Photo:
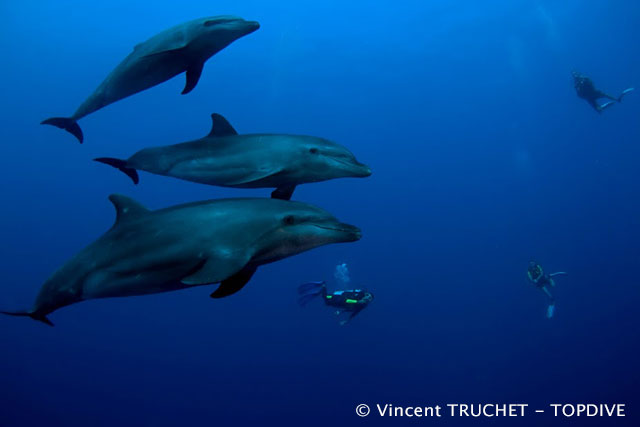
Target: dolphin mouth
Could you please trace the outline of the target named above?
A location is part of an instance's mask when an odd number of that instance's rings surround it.
[[[360,163],[358,163],[358,165],[360,168],[360,173],[356,176],[359,177],[367,177],[371,176],[372,172],[370,167],[364,164]]]
[[[315,227],[327,230],[334,231],[342,233],[349,235],[350,241],[360,240],[362,236],[361,230],[357,227],[349,224],[343,223],[337,223],[333,224],[314,224]]]
[[[247,30],[246,34],[250,34],[250,33],[254,32],[260,28],[260,23],[257,21],[245,21],[245,22],[247,26]]]
[[[330,158],[337,163],[344,165],[349,171],[353,172],[353,177],[369,177],[372,173],[371,168],[365,164],[361,163],[357,161],[349,161],[340,159],[335,157]]]

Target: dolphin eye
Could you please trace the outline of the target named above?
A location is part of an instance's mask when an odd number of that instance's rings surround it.
[[[311,154],[318,154],[319,152],[320,151],[316,148],[310,148],[309,151]]]
[[[293,225],[295,222],[295,220],[294,216],[290,215],[289,215],[285,217],[284,216],[283,223],[287,225]]]

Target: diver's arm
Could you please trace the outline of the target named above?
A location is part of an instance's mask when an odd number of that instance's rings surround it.
[[[344,325],[351,321],[354,317],[362,311],[366,306],[366,304],[363,304],[352,311],[350,315],[347,319],[340,322],[340,325]]]
[[[349,320],[351,320],[365,308],[366,308],[367,305],[365,304],[360,305],[362,306],[357,307],[357,309],[353,311],[349,317]]]

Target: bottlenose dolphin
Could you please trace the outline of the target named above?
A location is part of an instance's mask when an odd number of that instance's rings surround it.
[[[137,169],[160,175],[169,176],[193,182],[227,187],[246,188],[277,188],[272,194],[273,198],[289,199],[298,184],[322,181],[342,177],[367,177],[372,173],[369,167],[357,161],[354,155],[343,146],[322,138],[298,135],[268,134],[251,134],[239,135],[224,117],[218,114],[212,114],[212,129],[206,137],[196,140],[177,144],[143,149],[126,160],[102,157],[94,160],[117,168],[129,176],[136,185],[139,181]]]
[[[17,316],[27,316],[53,326],[46,316],[59,308],[88,299],[142,295],[176,290],[202,285],[221,283],[210,297],[221,298],[238,292],[250,279],[260,265],[274,262],[326,244],[358,241],[362,235],[358,228],[341,222],[324,210],[308,204],[267,198],[225,199],[191,203],[154,211],[150,211],[132,199],[121,195],[113,195],[109,197],[116,210],[116,221],[111,229],[72,258],[50,277],[42,286],[31,311],[1,313]]]
[[[186,72],[186,83],[182,94],[189,93],[197,84],[206,61],[215,54],[236,40],[259,29],[259,23],[232,16],[218,16],[196,19],[170,28],[135,46],[133,51],[112,71],[91,95],[84,101],[73,115],[67,118],[59,117],[50,118],[41,122],[67,130],[83,143],[83,133],[76,121],[110,104],[164,82],[183,72]]]

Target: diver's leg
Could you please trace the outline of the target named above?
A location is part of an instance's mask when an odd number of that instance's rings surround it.
[[[609,101],[603,104],[598,106],[598,111],[601,112],[610,107],[617,102],[619,102],[620,98],[616,98],[610,95],[600,91],[598,91],[595,103],[597,103],[597,99],[603,98],[608,99],[609,99]]]
[[[300,285],[298,289],[299,297],[298,302],[301,306],[305,306],[307,304],[312,300],[317,297],[321,295],[325,298],[326,294],[326,287],[324,281],[320,281],[318,282],[313,282],[307,283]],[[327,300],[324,298],[323,299],[326,305]]]
[[[546,317],[550,319],[551,318],[553,317],[555,310],[555,300],[554,298],[546,286],[545,286],[541,288],[549,298],[550,300],[547,309]]]
[[[557,272],[549,274],[549,277],[553,277],[563,275],[568,275],[568,273],[566,272]]]
[[[599,114],[602,110],[596,99],[587,99],[587,101]]]
[[[597,94],[597,99],[604,98],[617,102],[619,99],[620,98],[616,98],[608,94],[601,91],[598,91]]]

